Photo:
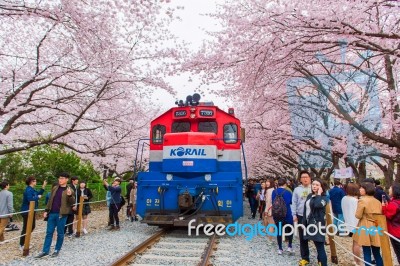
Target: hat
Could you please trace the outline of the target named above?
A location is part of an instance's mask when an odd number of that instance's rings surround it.
[[[118,177],[117,177],[113,180],[116,181],[117,181],[121,183],[121,179]]]

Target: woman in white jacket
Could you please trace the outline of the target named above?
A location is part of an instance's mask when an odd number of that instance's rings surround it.
[[[354,183],[348,183],[346,189],[346,196],[342,198],[341,203],[345,225],[350,237],[352,236],[352,230],[355,229],[358,223],[359,219],[356,218],[355,215],[357,208],[358,201],[359,195],[359,186]],[[354,258],[354,265],[362,265],[361,261],[357,258],[361,256],[361,247],[357,242],[353,240],[353,244],[352,248],[353,250],[353,254],[358,256]]]

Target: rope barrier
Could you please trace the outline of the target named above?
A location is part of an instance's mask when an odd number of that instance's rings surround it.
[[[1,216],[12,216],[18,214],[28,213],[30,211],[28,210],[26,211],[16,212],[12,213],[4,214]],[[43,211],[46,209],[35,209],[34,212]],[[4,217],[6,218],[8,217]]]
[[[329,214],[330,215],[336,220],[348,226],[352,227],[356,229],[366,230],[365,228],[354,226],[347,223],[346,222],[339,219],[334,216],[335,215]],[[400,240],[396,237],[387,232],[388,231],[382,230],[384,234],[388,235],[391,238],[400,243]],[[378,232],[377,228],[376,230],[373,231]]]
[[[14,240],[17,240],[22,237],[27,235],[28,234],[24,234],[22,235],[18,235],[20,236],[9,239],[3,241],[2,244],[5,244],[10,242],[14,242]],[[30,234],[35,234],[39,233],[46,232],[46,229],[37,229],[39,230],[35,230]],[[77,220],[72,221],[74,222],[64,225],[67,226],[68,226],[78,222]],[[89,220],[89,218],[85,218],[87,219],[82,219],[82,222],[85,221]]]
[[[28,210],[24,211],[16,212],[4,214],[1,216],[11,216],[19,214],[27,213],[30,211]],[[102,202],[106,202],[108,200],[99,200],[101,201],[85,202],[82,204],[89,204]],[[44,211],[46,209],[35,209],[34,211],[36,212],[40,211]]]
[[[26,233],[10,239],[5,240],[0,244],[6,244],[19,241],[22,237],[29,237],[34,234],[40,234],[47,231],[46,225],[44,229],[31,230],[30,235]],[[3,216],[10,216],[19,214],[30,213],[30,209],[25,211],[17,212],[6,214]],[[107,200],[101,200],[97,201],[92,201],[82,202],[82,204],[94,204],[98,203],[107,202]],[[79,222],[77,218],[72,222],[64,225],[64,227],[70,226]],[[35,213],[41,211],[45,211],[45,209],[34,209],[33,212]],[[89,220],[89,218],[85,218],[87,219],[81,219],[80,222],[85,222]],[[76,218],[79,215],[75,213],[74,214]],[[29,252],[25,255],[25,249],[24,252],[24,256],[25,256],[29,254]],[[74,234],[80,235],[76,233],[76,228]],[[74,206],[80,205],[78,204],[74,204]],[[79,228],[79,225],[76,227]]]
[[[27,211],[22,211],[20,212],[8,213],[1,216],[12,216],[18,214],[28,213],[29,211],[28,209]]]
[[[374,266],[374,264],[369,263],[365,261],[361,258],[357,256],[353,253],[349,251],[348,250],[347,248],[343,246],[333,239],[332,239],[335,243],[345,250],[346,252],[350,254],[354,257],[355,257],[361,261],[362,261],[366,264],[369,265]]]
[[[96,201],[90,202],[92,201],[86,202],[82,203],[84,204],[89,204],[102,202],[106,202],[108,200],[99,200],[101,201]]]

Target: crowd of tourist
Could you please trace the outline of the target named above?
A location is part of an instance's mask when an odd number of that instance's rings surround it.
[[[299,266],[310,265],[309,240],[314,243],[317,253],[318,265],[327,266],[326,247],[329,243],[324,229],[326,225],[326,205],[330,204],[333,223],[336,227],[338,236],[352,237],[352,250],[354,255],[354,265],[363,265],[364,261],[370,264],[383,265],[379,233],[372,233],[365,229],[374,228],[378,225],[374,217],[375,214],[384,214],[386,217],[388,232],[391,236],[390,240],[399,264],[400,262],[400,186],[396,181],[389,189],[388,196],[378,181],[371,178],[366,178],[359,185],[350,180],[342,184],[340,179],[334,179],[333,183],[329,186],[324,180],[317,178],[312,179],[310,173],[306,171],[300,171],[298,180],[282,178],[250,179],[245,190],[245,194],[249,201],[251,213],[250,219],[255,219],[258,213],[263,224],[269,231],[267,244],[271,245],[272,235],[276,235],[277,249],[277,254],[282,255],[284,251],[281,234],[272,234],[270,224],[281,225],[283,229],[286,224],[292,225],[299,224],[305,227],[297,226],[300,250]],[[292,245],[293,235],[290,231],[285,232],[287,245],[286,253],[293,253]],[[317,231],[309,230],[309,225],[318,225],[321,230]]]
[[[81,207],[82,210],[82,234],[88,234],[88,217],[91,212],[90,201],[93,197],[93,193],[87,186],[85,181],[76,176],[70,177],[68,173],[59,173],[57,181],[52,184],[51,190],[46,193],[45,200],[46,205],[43,217],[47,223],[45,236],[42,251],[34,257],[39,258],[47,256],[57,257],[58,256],[63,244],[65,236],[71,238],[81,233],[77,231],[78,212]],[[126,198],[128,202],[127,213],[127,218],[133,222],[138,220],[136,214],[136,201],[137,185],[132,177],[126,187],[127,193],[124,197],[122,194],[121,183],[121,178],[115,178],[110,186],[105,178],[103,182],[104,187],[107,191],[106,199],[109,212],[108,230],[118,230],[120,226],[118,214]],[[34,176],[29,176],[26,180],[26,187],[23,193],[21,209],[22,223],[21,235],[19,241],[20,250],[29,249],[24,247],[25,241],[25,236],[27,231],[29,208],[30,202],[34,202],[36,211],[39,200],[43,196],[48,181],[44,181],[40,189],[35,189],[37,181]],[[13,193],[9,191],[10,186],[7,181],[1,181],[0,186],[0,244],[4,243],[5,239],[4,234],[6,228],[15,211],[13,204]],[[36,219],[32,219],[32,232],[35,228],[36,224]],[[79,199],[83,197],[83,205],[81,206]],[[50,254],[51,247],[54,247],[54,251]]]
[[[337,228],[337,235],[351,237],[355,265],[362,265],[363,261],[383,266],[380,238],[378,234],[372,234],[366,230],[357,230],[361,228],[371,228],[378,225],[373,215],[382,214],[386,216],[388,232],[391,236],[390,241],[399,263],[400,259],[400,185],[395,182],[390,187],[387,194],[380,185],[379,181],[368,178],[359,184],[351,181],[343,183],[336,178],[329,187],[324,180],[317,178],[313,179],[308,171],[300,171],[298,180],[282,178],[271,178],[258,180],[250,179],[245,190],[245,194],[249,201],[251,213],[250,219],[259,219],[268,230],[267,245],[273,245],[273,228],[267,225],[279,224],[284,228],[286,237],[284,242],[281,234],[276,234],[277,254],[281,255],[285,252],[292,254],[294,251],[292,246],[293,234],[286,225],[300,224],[305,227],[298,227],[298,233],[300,248],[299,266],[310,265],[309,241],[316,247],[318,265],[327,266],[326,248],[327,238],[324,230],[326,223],[326,209],[327,203],[331,205],[333,223]],[[86,182],[75,176],[70,177],[68,173],[61,173],[51,189],[46,195],[46,208],[43,216],[47,223],[46,232],[42,250],[35,258],[40,258],[50,255],[50,250],[54,245],[53,257],[58,256],[63,244],[65,236],[72,237],[77,235],[77,221],[78,209],[82,208],[82,234],[88,234],[88,218],[91,212],[90,201],[93,197],[93,193],[87,186]],[[108,230],[120,230],[120,224],[119,213],[123,204],[127,201],[126,218],[131,221],[137,221],[136,206],[137,184],[131,178],[126,188],[126,196],[122,195],[121,178],[116,178],[109,184],[106,178],[102,183],[107,192],[106,197],[109,213]],[[43,182],[41,189],[36,189],[36,179],[33,175],[26,178],[26,187],[23,194],[21,210],[22,214],[22,229],[19,243],[20,249],[24,250],[25,236],[27,230],[29,203],[34,202],[37,210],[39,200],[44,194],[47,183]],[[14,212],[13,201],[13,195],[9,190],[10,186],[7,181],[1,181],[0,186],[0,244],[5,241],[4,232],[9,220]],[[308,225],[318,225],[322,227],[320,231],[304,230]],[[32,232],[35,228],[35,219],[33,219]],[[83,206],[79,206],[81,196],[83,200]]]

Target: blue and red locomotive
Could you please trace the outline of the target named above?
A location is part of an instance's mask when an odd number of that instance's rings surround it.
[[[232,107],[227,113],[212,104],[200,103],[200,95],[196,94],[188,96],[185,103],[181,99],[176,107],[172,108],[151,122],[150,137],[150,150],[149,171],[138,173],[137,214],[143,218],[142,222],[153,225],[185,226],[195,218],[197,223],[227,224],[233,222],[243,215],[242,175],[241,154],[241,134],[240,120],[235,117]]]

